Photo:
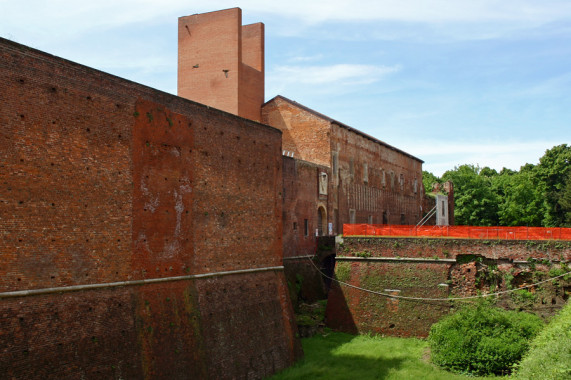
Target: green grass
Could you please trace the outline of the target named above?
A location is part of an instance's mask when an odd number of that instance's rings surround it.
[[[523,359],[514,377],[517,379],[543,379],[548,380],[571,379],[571,303],[568,303],[550,322],[538,335],[532,342],[530,349]]]
[[[365,335],[357,336],[340,333],[329,332],[317,335],[311,338],[302,339],[302,343],[305,354],[305,358],[292,367],[285,370],[272,377],[271,380],[300,379],[319,379],[336,380],[357,379],[361,380],[374,379],[400,380],[405,379],[449,380],[460,379],[473,379],[478,378],[454,374],[440,369],[429,363],[425,358],[428,345],[426,341],[413,338],[402,338],[369,336]]]

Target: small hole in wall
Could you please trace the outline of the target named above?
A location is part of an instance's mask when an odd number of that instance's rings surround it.
[[[52,120],[52,124],[55,125],[56,123],[55,119],[53,122]]]
[[[54,207],[55,207],[55,203],[51,203],[51,206]]]
[[[24,320],[23,316],[22,318],[21,316],[19,319],[20,322],[23,322]]]
[[[24,162],[24,159],[20,159],[20,162]]]
[[[120,135],[119,133],[118,138],[121,139],[122,137],[121,133]]]
[[[57,91],[56,87],[51,87],[50,91],[51,90],[52,93],[53,91],[55,93]]]
[[[22,114],[20,114],[21,121],[22,120],[26,119],[24,118],[26,117]]]
[[[90,128],[86,128],[86,131],[89,132],[90,132]]]
[[[25,202],[23,201],[19,201],[19,204],[23,204]]]
[[[22,78],[21,77],[18,81],[19,83],[24,84],[25,82],[26,81]]]
[[[470,273],[471,271],[471,269],[467,269],[467,272]]]
[[[395,327],[395,324],[391,324],[390,323],[389,328],[391,328],[391,329]]]
[[[91,100],[92,99],[91,96],[87,96],[86,98],[87,100]]]
[[[21,281],[21,278],[17,278],[17,281]]]
[[[55,276],[51,276],[51,279],[55,279]]]
[[[50,165],[53,166],[54,166],[54,165],[53,161]]]

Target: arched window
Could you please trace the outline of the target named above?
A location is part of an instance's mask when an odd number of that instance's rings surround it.
[[[318,224],[317,222],[318,230],[318,234],[319,236],[323,236],[326,234],[327,230],[327,219],[326,212],[323,206],[318,207]]]

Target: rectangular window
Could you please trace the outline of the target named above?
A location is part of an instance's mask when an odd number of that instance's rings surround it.
[[[363,165],[363,180],[365,184],[368,184],[368,165],[369,164],[365,163]]]
[[[373,215],[369,215],[368,218],[368,224],[372,225],[373,223]]]
[[[386,211],[383,211],[382,216],[382,223],[384,224],[388,224],[388,216]]]
[[[338,152],[333,152],[332,155],[332,173],[335,177],[338,173],[337,174],[338,169]]]
[[[405,214],[401,214],[400,219],[400,223],[401,225],[405,225],[406,223],[406,221]]]
[[[297,230],[297,223],[295,222],[293,222],[293,230]]]
[[[308,219],[304,219],[304,236],[309,236],[309,228]]]
[[[445,215],[445,203],[443,200],[441,203],[442,207],[441,206],[442,213],[443,218]]]
[[[355,209],[350,209],[349,212],[350,220],[350,224],[355,224],[356,222],[356,213]]]

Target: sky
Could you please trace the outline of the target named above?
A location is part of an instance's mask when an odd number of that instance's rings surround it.
[[[254,0],[236,1],[214,0],[99,0],[91,2],[64,0],[0,0],[0,36],[17,42],[176,95],[177,55],[177,17],[235,7],[243,9],[243,24],[264,22],[266,35],[266,101],[279,94],[353,127],[424,160],[423,169],[439,176],[458,165],[469,164],[517,170],[526,163],[536,164],[548,148],[565,143],[571,145],[571,0],[378,0],[350,1],[292,0],[285,2]]]

